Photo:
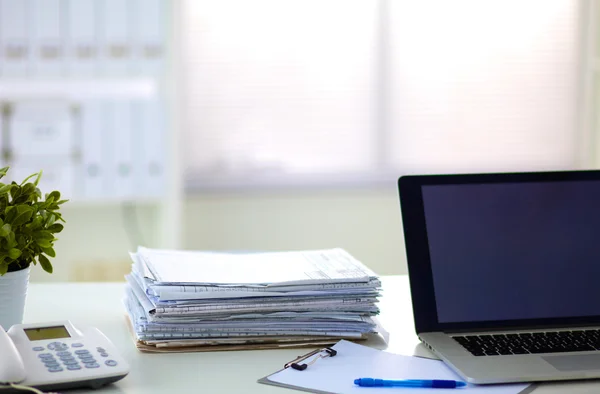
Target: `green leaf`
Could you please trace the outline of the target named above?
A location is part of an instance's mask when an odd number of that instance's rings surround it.
[[[7,237],[7,245],[9,249],[14,247],[17,246],[16,237],[15,238],[15,233],[11,230]]]
[[[42,267],[46,272],[51,273],[53,272],[53,268],[52,265],[47,257],[42,254],[40,254],[38,258],[39,262]]]
[[[11,225],[7,223],[0,227],[0,236],[3,237],[7,237],[11,232]]]
[[[17,199],[21,194],[21,186],[20,186],[13,181],[11,184],[13,186],[10,190],[10,195],[11,195],[13,199]]]
[[[55,223],[47,228],[47,230],[53,233],[57,233],[61,232],[64,228],[64,226],[63,225],[59,223]]]
[[[7,173],[10,167],[4,167],[0,169],[0,178],[4,177]]]
[[[34,233],[33,237],[37,239],[40,239],[53,240],[54,238],[53,234],[49,231],[45,230],[39,230]]]
[[[21,250],[20,250],[16,248],[13,248],[8,251],[8,255],[11,259],[15,260],[19,257],[20,257],[22,253]]]
[[[50,247],[51,248],[42,248],[43,252],[49,256],[52,257],[56,257],[56,254],[54,249]]]
[[[37,187],[39,183],[39,182],[41,179],[43,171],[41,170],[40,170],[34,182],[34,185]]]
[[[44,239],[35,239],[35,243],[41,248],[48,248],[52,247],[52,243],[48,240]]]
[[[35,195],[36,186],[32,183],[28,183],[23,186],[22,191],[23,196],[24,196],[28,199],[26,200],[31,200]]]
[[[38,180],[41,176],[41,170],[39,173],[35,173],[30,175],[24,179],[21,183],[21,185],[25,184],[28,180],[32,178],[37,176],[38,178]],[[37,186],[37,183],[35,183],[35,186]]]
[[[17,215],[13,222],[12,221],[12,226],[15,227],[20,226],[26,223],[31,219],[33,212],[28,206],[29,209]],[[25,206],[20,206],[19,208],[23,207],[27,207]]]
[[[43,222],[43,218],[40,216],[36,216],[33,220],[29,225],[29,227],[31,230],[35,230],[41,227],[42,227]]]
[[[53,200],[54,201],[59,201],[60,199],[60,192],[58,191],[52,191],[49,195]]]
[[[8,272],[8,263],[4,262],[1,262],[0,265],[0,276],[2,276]]]
[[[55,214],[51,214],[46,222],[46,227],[48,227],[54,224],[56,220],[56,216]]]
[[[2,185],[0,188],[0,195],[3,194],[9,193],[12,189],[15,186],[12,184],[5,184],[7,185]]]
[[[5,212],[5,223],[12,223],[18,213],[18,212],[15,206],[8,206]]]

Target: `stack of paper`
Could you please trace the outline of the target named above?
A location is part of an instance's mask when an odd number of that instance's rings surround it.
[[[174,351],[231,349],[254,345],[258,348],[336,343],[339,339],[360,339],[376,331],[376,323],[371,317],[379,313],[377,304],[381,283],[375,274],[342,249],[290,252],[246,253],[225,253],[160,250],[140,247],[131,257],[133,261],[132,272],[128,275],[125,302],[139,349],[151,351]]]

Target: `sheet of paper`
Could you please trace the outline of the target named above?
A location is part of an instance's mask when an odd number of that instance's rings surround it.
[[[186,293],[216,292],[218,293],[243,291],[260,293],[263,292],[283,292],[306,291],[351,291],[354,289],[377,289],[381,287],[381,283],[378,279],[372,278],[369,282],[355,283],[357,282],[334,283],[318,283],[298,285],[298,284],[286,286],[284,285],[280,286],[272,285],[267,286],[246,285],[224,285],[220,284],[212,285],[157,285],[153,284],[149,281],[148,289],[151,293],[162,297],[163,291],[171,292]],[[132,271],[137,275],[144,275],[135,270]]]
[[[145,264],[156,281],[162,283],[226,284],[272,284],[352,282],[367,282],[376,275],[365,266],[342,249],[288,252],[250,253],[223,253],[180,251],[171,251],[143,248],[139,248],[137,255]]]
[[[354,384],[354,379],[365,377],[388,379],[437,379],[460,380],[462,379],[441,361],[394,354],[374,349],[342,340],[333,347],[338,351],[337,356],[318,360],[303,371],[298,371],[291,368],[285,369],[267,377],[269,381],[302,388],[332,393],[356,394],[380,394],[384,391],[390,392],[389,388],[373,388],[359,387]],[[470,385],[465,389],[449,390],[457,393],[464,392],[503,394],[516,394],[527,388],[529,384],[510,384],[506,385]],[[421,394],[440,394],[440,389],[412,388],[400,388],[392,391],[404,394],[412,393]]]

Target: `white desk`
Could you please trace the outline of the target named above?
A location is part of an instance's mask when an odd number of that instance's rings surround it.
[[[281,368],[283,364],[310,349],[191,353],[179,354],[142,354],[136,349],[126,325],[125,310],[121,302],[124,283],[59,283],[37,284],[30,284],[26,306],[24,323],[69,319],[77,326],[95,326],[105,333],[114,343],[131,365],[131,373],[121,381],[92,392],[99,393],[155,393],[176,392],[233,393],[284,393],[290,390],[259,384],[255,381]],[[379,319],[383,326],[390,334],[387,350],[401,354],[428,353],[419,343],[414,331],[407,276],[383,277],[384,294],[380,306],[382,312]],[[600,393],[600,382],[589,381],[546,384],[542,384],[535,390],[535,394],[564,393]]]

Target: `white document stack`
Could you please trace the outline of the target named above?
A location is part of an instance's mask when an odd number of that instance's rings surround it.
[[[126,296],[124,300],[139,349],[147,351],[189,351],[251,349],[332,344],[341,339],[362,339],[376,332],[376,323],[371,317],[379,313],[377,303],[381,285],[379,278],[370,270],[343,249],[284,252],[250,253],[227,253],[162,250],[139,247],[136,253],[132,253],[132,272],[126,276],[127,281]]]

